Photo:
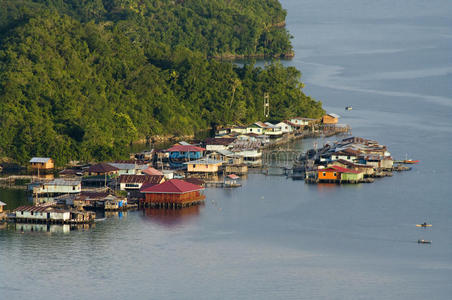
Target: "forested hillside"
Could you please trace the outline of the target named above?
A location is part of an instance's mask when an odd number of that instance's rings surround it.
[[[274,63],[264,68],[257,68],[252,65],[239,66],[210,58],[227,54],[256,55],[260,54],[277,55],[291,51],[289,37],[284,28],[271,26],[284,21],[285,13],[278,2],[273,0],[200,0],[196,1],[122,0],[105,1],[97,0],[34,0],[10,1],[0,0],[0,157],[9,157],[23,163],[34,155],[53,156],[59,165],[73,159],[88,161],[118,158],[126,154],[128,143],[153,135],[188,134],[215,124],[249,123],[263,118],[262,99],[265,92],[270,93],[272,104],[272,119],[300,115],[317,118],[323,112],[321,104],[303,94],[299,71]]]

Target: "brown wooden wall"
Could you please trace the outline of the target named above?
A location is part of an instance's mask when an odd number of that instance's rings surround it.
[[[182,194],[178,194],[150,193],[146,193],[145,196],[145,202],[150,203],[186,203],[198,201],[205,197],[199,192],[201,191],[193,191],[195,192],[190,192]]]

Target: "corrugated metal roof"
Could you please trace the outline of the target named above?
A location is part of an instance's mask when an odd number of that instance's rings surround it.
[[[120,170],[131,170],[138,169],[138,166],[136,164],[130,163],[108,163],[109,165],[114,167]]]
[[[338,172],[345,173],[352,173],[357,174],[361,173],[361,172],[349,169],[343,167],[335,166],[334,165],[329,168],[331,168],[338,171]]]
[[[164,174],[160,171],[152,167],[149,167],[145,169],[141,172],[148,175],[162,175]]]
[[[237,139],[233,138],[208,138],[205,140],[205,144],[208,145],[222,145],[226,146],[231,144],[232,143]]]
[[[148,183],[146,182],[157,184],[161,182],[164,176],[162,175],[121,175],[119,178],[120,183]]]
[[[60,178],[58,178],[51,181],[43,183],[43,185],[47,185],[64,186],[74,186],[82,184],[80,180],[67,180]]]
[[[32,163],[47,163],[51,158],[34,157],[33,157],[29,162]]]
[[[15,212],[18,211],[39,212],[43,212],[51,210],[53,210],[53,208],[48,206],[20,206],[14,210]]]
[[[202,159],[186,162],[183,164],[208,164],[206,165],[212,164],[216,164],[223,163],[223,161],[219,160],[211,159],[207,158],[203,158],[205,159]]]
[[[87,170],[87,172],[94,173],[104,173],[118,171],[118,168],[117,168],[106,163],[101,163],[94,165],[90,166]]]
[[[181,145],[186,146],[191,146],[191,144],[187,142],[183,141],[182,141],[177,144]]]
[[[205,148],[189,145],[175,145],[165,151],[170,152],[201,152],[205,151]]]
[[[326,115],[328,115],[335,118],[339,118],[341,117],[337,114],[333,113],[329,113]]]

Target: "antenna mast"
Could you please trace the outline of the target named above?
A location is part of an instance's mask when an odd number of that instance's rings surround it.
[[[267,118],[269,117],[269,113],[270,109],[269,104],[269,95],[270,94],[266,93],[264,95],[264,117]]]

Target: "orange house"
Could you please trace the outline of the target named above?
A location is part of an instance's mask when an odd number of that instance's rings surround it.
[[[34,169],[48,170],[54,168],[54,162],[52,158],[44,158],[38,157],[34,157],[30,160],[31,168]]]
[[[338,122],[339,116],[335,114],[327,114],[322,117],[322,123],[325,124],[337,124]]]
[[[318,172],[318,179],[321,180],[337,180],[340,178],[340,174],[336,169],[332,168],[328,168],[324,169],[319,169]]]

